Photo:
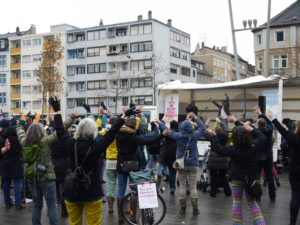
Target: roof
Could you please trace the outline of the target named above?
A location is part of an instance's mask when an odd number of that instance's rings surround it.
[[[223,83],[204,84],[188,83],[182,83],[178,80],[162,84],[157,87],[161,90],[200,90],[211,89],[232,88],[243,88],[241,87],[249,88],[250,86],[254,87],[262,85],[275,85],[277,84],[280,77],[279,75],[272,75],[268,77],[267,78],[263,76],[256,76],[244,79]],[[300,79],[298,82],[299,86],[300,84]]]
[[[300,0],[298,0],[292,4],[281,12],[271,19],[270,23],[270,27],[278,27],[294,25],[300,24]],[[252,32],[260,31],[261,30],[267,27],[267,23],[264,23],[264,24],[258,27],[253,29]]]

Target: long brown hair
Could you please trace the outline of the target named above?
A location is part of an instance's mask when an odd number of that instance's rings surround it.
[[[26,146],[32,145],[35,144],[39,144],[43,138],[47,136],[46,132],[42,124],[38,123],[34,123],[29,126],[25,136],[24,143],[22,143]]]
[[[252,137],[251,133],[245,131],[244,127],[242,126],[238,126],[234,128],[232,132],[232,141],[235,147],[241,148],[242,147],[250,147],[253,141],[253,137]]]

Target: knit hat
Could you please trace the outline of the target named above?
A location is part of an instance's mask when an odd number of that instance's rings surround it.
[[[193,132],[193,126],[191,122],[192,121],[186,120],[184,121],[183,121],[180,127],[180,131],[184,133],[189,133]]]
[[[0,121],[0,127],[5,128],[7,128],[9,126],[9,122],[7,120],[3,119]]]

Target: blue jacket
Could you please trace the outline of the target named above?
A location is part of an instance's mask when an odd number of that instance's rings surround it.
[[[198,157],[198,153],[197,142],[200,137],[204,136],[206,129],[205,125],[198,117],[196,120],[197,128],[194,130],[192,125],[190,121],[186,120],[182,123],[180,127],[179,132],[172,132],[171,136],[169,137],[175,140],[176,140],[177,145],[176,156],[177,159],[183,157],[186,150],[187,148],[187,151],[185,155],[185,161],[184,159],[185,166],[198,166],[199,164]],[[168,128],[162,123],[160,125],[160,129],[163,130]],[[190,137],[190,142],[189,140]]]

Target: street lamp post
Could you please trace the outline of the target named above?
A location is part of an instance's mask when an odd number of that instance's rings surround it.
[[[236,68],[236,79],[239,80],[240,78],[240,68],[238,56],[237,49],[236,41],[235,32],[242,31],[251,30],[252,28],[252,24],[254,25],[254,29],[257,25],[257,21],[256,19],[250,20],[244,20],[243,23],[244,28],[240,29],[234,29],[234,24],[232,8],[231,0],[228,0],[229,9],[231,26],[232,36],[233,45],[234,53]],[[247,27],[247,23],[249,27],[248,29]]]

